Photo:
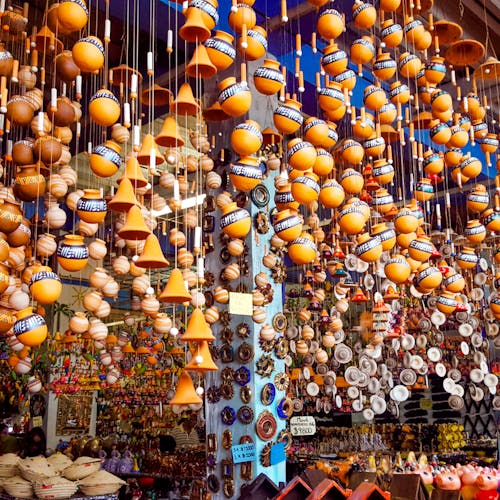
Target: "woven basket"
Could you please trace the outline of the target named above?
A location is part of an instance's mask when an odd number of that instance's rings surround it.
[[[16,454],[12,453],[8,453],[0,456],[0,478],[4,478],[15,476],[18,472],[18,465],[20,458]]]
[[[70,497],[78,490],[78,484],[58,476],[57,477],[51,478],[43,482],[35,483],[33,487],[37,497],[43,499],[65,499]]]
[[[36,457],[30,457],[20,461],[18,465],[19,470],[23,478],[32,482],[42,482],[46,479],[57,475],[57,473],[44,456],[38,456]]]
[[[5,491],[11,496],[17,498],[32,498],[34,495],[33,489],[31,483],[19,476],[14,476],[9,478],[2,480],[2,486]]]
[[[62,471],[73,464],[72,460],[67,456],[60,453],[55,453],[47,458],[47,460],[53,468],[59,475]]]
[[[126,484],[126,482],[114,475],[104,470],[100,470],[79,481],[79,488],[86,496],[93,496],[113,494],[117,492],[122,485]]]
[[[101,459],[97,459],[90,457],[79,457],[73,464],[68,467],[64,469],[62,475],[66,478],[73,481],[83,479],[91,474],[96,472],[100,470],[101,464]]]

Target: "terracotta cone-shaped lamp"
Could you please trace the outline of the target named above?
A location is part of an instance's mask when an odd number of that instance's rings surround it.
[[[175,100],[171,102],[170,111],[175,114],[184,115],[195,116],[200,110],[200,106],[196,101],[189,83],[185,82],[187,83],[182,84],[179,90]]]
[[[154,150],[155,162],[156,167],[161,164],[165,161],[163,156],[160,152],[152,134],[146,134],[143,139],[140,151],[139,151],[137,156],[137,160],[140,165],[146,166],[150,166],[151,162],[151,151]]]
[[[192,313],[188,322],[185,332],[180,339],[183,341],[211,341],[215,340],[210,327],[206,321],[203,313],[200,308],[195,308]]]
[[[171,91],[165,88],[158,85],[157,83],[152,86],[148,87],[142,91],[140,99],[141,103],[147,106],[162,106],[169,105],[173,98],[173,95]]]
[[[196,351],[193,354],[191,361],[185,366],[185,370],[201,372],[208,371],[217,371],[218,369],[212,358],[209,347],[209,343],[206,341],[202,341],[197,347]],[[201,356],[202,359],[200,363],[197,363],[197,356]]]
[[[165,258],[157,237],[153,234],[150,234],[146,239],[146,240],[143,252],[135,263],[135,265],[142,268],[151,269],[168,267],[169,263]]]
[[[146,225],[144,218],[140,209],[138,206],[133,206],[127,214],[126,219],[125,225],[118,231],[118,235],[122,238],[128,240],[143,240],[147,238],[151,232],[149,228]]]
[[[168,403],[171,405],[181,405],[200,404],[203,402],[196,392],[193,382],[190,376],[187,371],[183,371],[180,377],[177,385],[176,392],[174,398]]]
[[[167,116],[163,124],[162,129],[155,139],[155,142],[159,145],[163,147],[182,147],[185,142],[180,135],[178,130],[178,126],[175,118],[171,116]]]
[[[209,28],[205,24],[200,9],[196,8],[193,8],[188,10],[185,22],[179,31],[179,36],[184,40],[188,42],[203,42],[209,38],[211,33]]]
[[[148,183],[142,172],[141,167],[136,157],[131,156],[127,161],[124,175],[117,180],[120,182],[126,177],[130,180],[134,189],[140,188],[144,188]]]
[[[165,302],[169,303],[180,304],[186,302],[190,302],[192,299],[191,295],[186,288],[184,283],[184,279],[181,272],[178,268],[174,268],[172,272],[164,289],[159,297],[159,302]]]
[[[128,177],[123,177],[115,194],[111,200],[109,201],[107,205],[109,209],[118,212],[127,212],[135,205],[137,205],[137,202],[132,184]]]
[[[224,112],[221,107],[219,102],[216,100],[212,106],[205,108],[202,112],[203,116],[206,121],[217,122],[228,120],[231,116]]]
[[[186,74],[191,77],[196,78],[209,78],[213,76],[217,73],[217,68],[211,61],[208,55],[207,50],[203,44],[199,44],[196,48],[191,60],[186,67]]]

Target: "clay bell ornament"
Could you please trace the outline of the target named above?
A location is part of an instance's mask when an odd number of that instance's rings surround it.
[[[171,273],[165,286],[159,297],[160,302],[176,304],[191,303],[192,297],[186,287],[182,273],[178,268],[174,268]]]
[[[193,404],[202,404],[203,400],[198,395],[194,387],[192,379],[187,371],[183,370],[183,371],[179,379],[174,397],[170,400],[169,405],[178,405],[183,406]]]

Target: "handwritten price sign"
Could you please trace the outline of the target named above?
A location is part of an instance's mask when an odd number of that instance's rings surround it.
[[[314,417],[310,416],[297,416],[290,419],[290,431],[293,436],[305,436],[314,435],[316,432],[316,423]]]
[[[247,462],[252,462],[256,460],[256,448],[254,443],[248,443],[246,444],[232,445],[232,453],[233,461],[235,464]]]

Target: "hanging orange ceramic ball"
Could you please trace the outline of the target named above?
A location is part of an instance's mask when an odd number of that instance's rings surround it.
[[[120,116],[120,104],[118,100],[112,92],[106,89],[100,89],[91,97],[89,105],[89,114],[94,122],[99,125],[108,127],[116,123]]]
[[[377,117],[382,125],[390,125],[396,120],[397,116],[397,107],[391,102],[387,102],[377,113]]]
[[[102,144],[95,147],[90,155],[89,161],[89,165],[94,174],[102,178],[106,178],[116,174],[121,165],[121,158],[120,153],[121,149],[120,145],[110,140]]]
[[[440,286],[442,281],[443,277],[441,273],[437,267],[431,266],[427,263],[424,263],[418,268],[417,273],[414,279],[414,283],[418,290],[424,291],[424,292],[433,290]]]
[[[364,105],[369,109],[373,111],[379,110],[387,101],[387,96],[385,92],[381,87],[374,85],[370,85],[365,88],[364,93]]]
[[[241,156],[248,156],[257,152],[261,148],[263,140],[260,125],[256,122],[252,120],[246,120],[246,121],[235,126],[231,135],[231,145],[234,151]]]
[[[364,233],[357,237],[357,244],[355,248],[355,253],[357,257],[366,262],[373,262],[379,259],[383,251],[381,241],[379,236],[372,236],[368,233]]]
[[[360,38],[356,40],[351,44],[350,51],[350,58],[352,62],[359,65],[366,64],[372,61],[375,55],[375,48],[373,44],[373,38],[365,35]]]
[[[364,143],[365,155],[369,158],[377,158],[384,154],[386,147],[385,139],[376,135],[377,134],[372,134]]]
[[[330,82],[328,86],[321,88],[318,93],[318,102],[321,109],[326,112],[329,113],[336,110],[341,108],[345,102],[345,98],[344,93],[340,84],[336,82]]]
[[[292,134],[299,130],[304,120],[301,110],[301,103],[293,99],[286,99],[284,103],[280,103],[273,113],[273,122],[278,131],[285,134]]]
[[[392,83],[390,87],[389,97],[392,103],[397,104],[407,104],[411,97],[410,89],[406,84],[401,82],[399,80]]]
[[[355,205],[349,205],[342,210],[338,215],[338,223],[342,232],[349,235],[354,235],[360,233],[366,223],[366,219],[364,214],[361,208]]]
[[[444,158],[441,152],[435,152],[430,148],[424,152],[423,159],[423,163],[424,169],[427,175],[438,175],[443,171],[444,167]]]
[[[424,35],[425,29],[422,22],[418,19],[415,19],[411,16],[405,16],[405,21],[404,30],[407,41],[413,45],[415,45],[417,39]]]
[[[33,347],[39,346],[47,337],[48,330],[45,320],[40,314],[34,313],[31,307],[29,307],[16,312],[16,317],[17,319],[13,327],[13,333],[20,342],[26,346]]]
[[[393,77],[397,69],[397,65],[396,61],[391,58],[391,54],[386,52],[380,52],[377,56],[372,66],[372,72],[375,77],[383,81],[388,80]]]
[[[72,51],[73,60],[74,62],[82,72],[86,72],[91,73],[100,70],[104,64],[104,47],[100,39],[94,36],[90,36],[79,39],[73,46]]]
[[[419,181],[418,181],[415,187],[414,194],[415,199],[421,202],[430,201],[434,196],[434,188],[431,179],[427,178],[423,178]]]
[[[338,208],[344,202],[345,196],[345,192],[341,185],[334,179],[330,179],[323,184],[320,191],[319,196],[319,200],[322,205],[326,208]]]
[[[469,157],[463,157],[461,162],[459,166],[461,170],[463,176],[469,178],[475,178],[481,173],[482,169],[482,163],[477,157],[471,156]]]
[[[395,231],[392,227],[388,227],[384,221],[380,223],[376,224],[372,227],[372,235],[380,238],[383,251],[391,251],[395,246],[397,241]]]
[[[80,74],[80,69],[75,63],[73,59],[72,52],[68,50],[64,50],[56,56],[55,60],[56,72],[59,78],[61,78],[64,82],[69,83],[75,80],[76,76]]]
[[[372,170],[372,175],[374,179],[378,184],[382,185],[391,183],[393,181],[395,172],[393,165],[385,159],[380,159],[375,161]]]
[[[433,111],[443,112],[453,107],[453,101],[451,95],[447,91],[440,89],[436,89],[431,95],[431,106]]]
[[[58,275],[52,271],[51,267],[45,266],[41,266],[32,276],[29,283],[29,290],[35,300],[42,304],[51,304],[57,301],[62,291],[62,284]]]
[[[305,140],[309,142],[318,147],[325,147],[328,140],[328,136],[329,130],[328,124],[323,120],[316,117],[308,117],[304,123],[304,132],[303,136]]]
[[[396,254],[391,257],[385,264],[384,269],[385,274],[388,279],[396,284],[401,284],[406,282],[409,277],[411,273],[411,268],[406,259],[401,254]]]
[[[78,31],[84,28],[88,20],[88,11],[84,0],[62,0],[57,10],[58,22],[61,24],[63,28],[69,32]]]
[[[401,75],[405,78],[413,79],[418,74],[422,67],[422,63],[420,59],[415,55],[408,52],[405,52],[400,55],[399,62],[399,70]]]
[[[442,82],[446,75],[446,66],[444,63],[444,58],[437,56],[433,56],[430,61],[426,63],[424,71],[425,76],[425,80],[429,83],[437,85]]]
[[[489,196],[485,186],[480,184],[475,186],[474,190],[470,192],[467,196],[467,209],[473,212],[483,212],[488,207],[489,203]]]
[[[302,220],[299,216],[297,211],[292,209],[285,209],[278,212],[273,219],[273,227],[276,234],[280,239],[286,242],[290,242],[299,237],[302,231]]]
[[[247,31],[246,46],[242,37],[239,42],[240,53],[249,61],[254,61],[263,57],[266,53],[268,48],[267,35],[266,30],[259,26],[255,26],[254,28]]]
[[[380,35],[382,43],[384,43],[386,47],[390,48],[394,48],[400,45],[402,41],[404,32],[402,26],[391,19],[387,19],[382,23]]]
[[[294,179],[291,184],[291,191],[295,200],[301,204],[308,205],[312,202],[318,199],[320,189],[318,183],[318,176],[311,172],[307,172],[303,175],[301,175]]]
[[[324,70],[331,76],[335,76],[347,69],[348,61],[347,55],[344,50],[340,49],[336,43],[332,43],[325,48],[321,59],[321,63]]]
[[[399,7],[401,3],[401,0],[380,0],[380,9],[386,12],[395,12]]]
[[[228,18],[229,24],[232,29],[237,33],[241,33],[245,24],[247,31],[255,27],[257,19],[256,18],[256,14],[254,10],[251,6],[246,4],[241,3],[237,5],[232,7]]]
[[[344,20],[341,14],[337,10],[333,9],[325,9],[320,15],[317,21],[317,30],[321,37],[326,40],[330,40],[338,38],[343,32],[345,28]]]
[[[411,258],[418,261],[423,262],[427,261],[432,255],[435,249],[435,248],[430,239],[427,236],[423,235],[419,236],[411,241],[408,247],[408,253]]]
[[[251,217],[247,210],[238,207],[236,202],[230,202],[222,207],[222,215],[220,221],[220,228],[223,233],[233,238],[239,238],[244,239],[251,229]]]
[[[216,67],[218,71],[223,71],[232,65],[236,56],[236,51],[233,45],[234,36],[224,31],[217,30],[214,36],[207,39],[204,43],[205,48],[207,49],[207,53],[212,63]]]
[[[250,91],[246,82],[237,82],[235,77],[226,77],[219,85],[220,92],[218,97],[218,101],[223,111],[230,116],[235,117],[245,114],[250,108],[252,100]]]
[[[315,147],[310,143],[299,138],[295,138],[288,142],[287,156],[289,165],[296,170],[304,171],[312,168],[316,160],[317,155]]]
[[[332,155],[327,151],[318,147],[316,150],[316,159],[313,166],[313,172],[320,177],[324,177],[330,174],[333,169],[334,165],[334,161]]]
[[[375,124],[373,115],[369,113],[365,113],[363,117],[363,115],[356,117],[355,121],[352,127],[353,132],[356,139],[367,139],[372,136],[375,130]]]
[[[459,125],[455,125],[451,127],[451,136],[449,141],[446,146],[450,148],[463,148],[468,144],[469,140],[469,133],[463,128]]]
[[[283,88],[284,82],[283,73],[279,70],[280,65],[279,61],[269,59],[265,59],[262,66],[258,67],[255,71],[253,77],[254,85],[259,92],[265,95],[272,95],[278,93]]]
[[[317,250],[312,236],[308,232],[303,231],[299,237],[295,239],[289,244],[288,249],[288,255],[292,261],[296,264],[301,265],[309,264],[315,259]]]
[[[463,276],[455,271],[454,269],[450,269],[445,275],[443,281],[443,285],[446,289],[448,291],[455,293],[459,293],[465,288],[466,282]]]
[[[352,8],[352,12],[353,20],[354,24],[358,29],[367,30],[371,29],[375,23],[377,18],[377,13],[375,7],[371,4],[367,2],[366,3],[358,0],[355,0],[354,4]]]
[[[291,209],[298,210],[300,205],[293,198],[291,191],[291,184],[288,183],[283,186],[279,187],[275,194],[274,199],[276,206],[279,210]]]
[[[355,88],[357,79],[356,74],[352,69],[348,68],[346,70],[334,76],[334,81],[341,85],[342,89],[346,89],[350,92]]]
[[[429,133],[431,140],[436,144],[443,145],[448,143],[451,137],[451,130],[448,124],[440,122],[439,120],[433,120],[430,124]]]
[[[231,164],[229,172],[232,183],[235,189],[242,191],[250,191],[260,183],[262,179],[262,171],[260,167],[260,161],[258,157],[246,156],[239,159],[238,161]]]
[[[425,29],[421,36],[415,39],[415,41],[414,45],[417,50],[422,52],[426,50],[431,46],[433,38],[432,37],[431,33],[426,30]]]
[[[363,160],[364,156],[364,150],[361,144],[354,140],[350,139],[346,139],[342,144],[341,153],[342,160],[352,165],[357,165]]]
[[[341,176],[340,183],[345,192],[352,194],[356,194],[360,193],[363,188],[364,184],[364,180],[363,175],[359,172],[351,168],[348,168],[343,171]]]

